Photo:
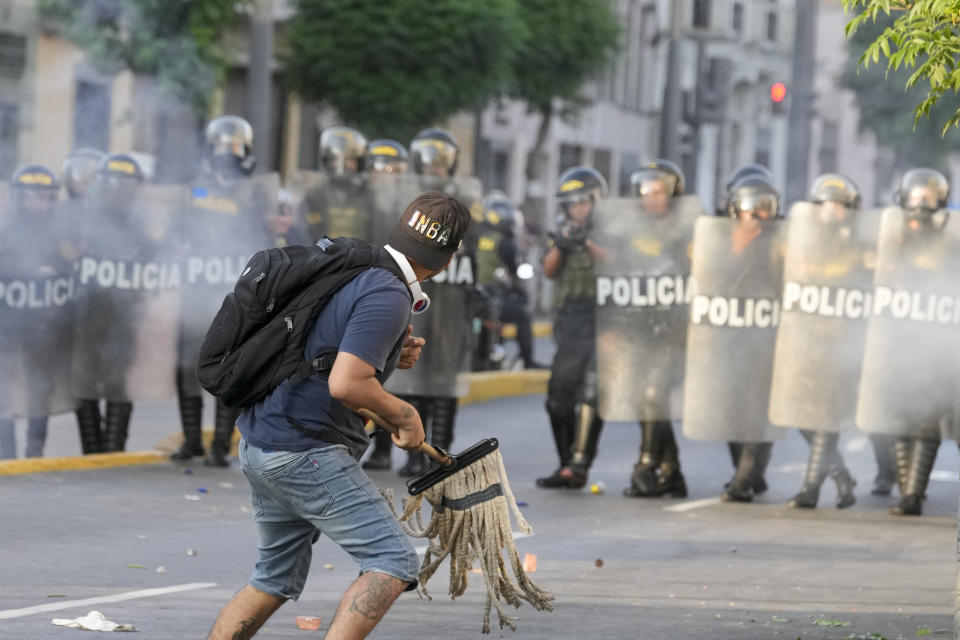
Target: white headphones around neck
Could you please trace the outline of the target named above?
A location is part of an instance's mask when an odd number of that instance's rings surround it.
[[[426,311],[430,304],[430,300],[427,294],[422,291],[420,284],[406,256],[387,244],[383,246],[391,256],[397,263],[407,282],[408,287],[413,297],[412,312],[415,314],[420,314]]]

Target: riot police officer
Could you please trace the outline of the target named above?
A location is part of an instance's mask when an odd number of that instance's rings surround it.
[[[376,192],[382,182],[395,182],[399,176],[407,171],[409,156],[407,149],[396,140],[384,138],[371,141],[367,147],[364,165],[368,173],[371,189]],[[363,469],[380,470],[389,470],[391,466],[392,441],[389,433],[383,430],[377,430],[374,440],[374,447],[369,457],[362,464]],[[374,241],[378,242],[385,238],[388,228],[374,232]]]
[[[940,443],[940,425],[932,419],[932,413],[939,411],[945,414],[949,410],[945,407],[930,407],[926,413],[931,416],[929,423],[912,425],[917,436],[898,436],[894,442],[894,451],[901,499],[888,509],[892,515],[921,515],[923,502]],[[902,178],[898,190],[898,202],[905,215],[904,242],[924,243],[926,238],[941,233],[947,224],[948,215],[945,209],[949,195],[949,184],[942,173],[928,168],[919,168],[908,171]]]
[[[597,201],[606,195],[607,185],[602,175],[591,167],[579,166],[565,171],[557,180],[556,200],[561,210],[557,232],[549,237],[549,247],[543,262],[544,276],[556,281],[554,299],[556,314],[554,335],[557,347],[549,381],[546,406],[560,463],[552,474],[537,479],[537,486],[544,488],[580,488],[586,483],[586,475],[579,472],[588,460],[579,460],[577,468],[571,467],[575,433],[584,433],[585,441],[581,449],[588,458],[595,449],[603,424],[595,410],[595,398],[589,397],[596,384],[595,366],[584,366],[595,359],[595,283],[594,261],[603,257],[603,249],[590,239],[593,209]],[[582,421],[585,425],[578,429],[577,422]]]
[[[4,406],[4,415],[27,414],[27,457],[42,457],[47,435],[50,397],[53,391],[51,363],[61,364],[64,347],[57,338],[63,335],[61,328],[70,324],[60,308],[40,309],[35,314],[26,309],[3,309],[2,323],[3,327],[4,357],[0,375],[4,378],[4,391],[7,399],[21,391],[25,396],[26,407]],[[9,187],[9,200],[0,235],[0,272],[4,278],[17,279],[34,278],[52,273],[66,273],[69,265],[60,252],[54,221],[60,186],[54,173],[43,165],[28,165],[20,168],[13,174]],[[11,416],[0,419],[0,459],[16,457],[15,422]],[[19,362],[21,371],[16,371]]]
[[[304,194],[302,209],[311,237],[316,240],[325,235],[333,237],[344,236],[372,240],[372,203],[367,188],[367,181],[364,169],[365,156],[368,146],[366,138],[358,130],[345,126],[327,127],[321,134],[320,143],[321,168],[326,180]]]
[[[541,368],[533,360],[532,320],[526,308],[528,300],[526,291],[522,288],[517,272],[521,259],[520,249],[517,242],[518,212],[505,194],[499,191],[494,191],[487,195],[483,224],[479,230],[477,241],[477,285],[486,301],[485,307],[489,312],[495,309],[496,313],[481,314],[488,317],[494,314],[499,321],[516,324],[520,356],[525,368]],[[483,368],[481,360],[489,357],[490,345],[481,344],[477,350],[475,371]]]
[[[736,254],[742,254],[749,250],[750,245],[763,231],[760,222],[782,217],[778,190],[770,179],[757,173],[752,173],[733,184],[728,192],[726,206],[727,214],[740,222],[733,236],[732,251]],[[736,473],[731,481],[725,485],[725,491],[721,496],[724,501],[751,502],[754,495],[764,493],[768,487],[764,476],[772,455],[773,442],[730,442],[729,447]]]
[[[126,365],[135,349],[134,327],[138,309],[133,308],[129,299],[115,297],[111,289],[92,292],[81,300],[77,313],[78,339],[86,357],[78,374],[105,378],[101,381],[84,380],[85,388],[109,389],[106,396],[77,398],[77,414],[83,453],[115,452],[124,450],[133,408],[132,401],[109,396],[122,393]],[[99,210],[89,210],[85,216],[86,229],[81,238],[83,249],[95,255],[108,255],[123,245],[130,255],[147,260],[151,258],[150,243],[127,223],[133,191],[146,180],[137,160],[126,154],[112,154],[103,159],[90,186],[91,191],[99,206]],[[101,414],[100,399],[105,399],[105,411]]]
[[[445,449],[453,442],[458,400],[453,388],[463,360],[469,366],[469,351],[472,346],[466,337],[473,331],[470,311],[476,278],[475,258],[477,224],[472,224],[454,260],[457,264],[425,284],[425,289],[433,300],[434,310],[415,321],[415,331],[436,347],[446,341],[451,343],[451,352],[445,356],[446,363],[435,363],[437,371],[446,370],[449,383],[445,389],[430,388],[423,384],[409,385],[416,393],[404,391],[397,393],[416,407],[424,421],[425,430],[431,443]],[[418,191],[437,190],[452,196],[469,208],[473,222],[477,222],[482,215],[482,189],[478,183],[471,186],[470,181],[454,177],[459,158],[459,143],[450,131],[439,128],[429,128],[417,133],[410,145],[410,158]],[[410,452],[405,466],[398,471],[401,476],[416,475],[426,468],[426,458],[422,453]],[[391,378],[391,384],[403,384],[407,377],[398,375]]]
[[[668,495],[679,498],[686,497],[687,490],[684,478],[680,470],[679,452],[672,424],[669,420],[640,421],[641,433],[640,457],[632,472],[630,486],[622,492],[629,497],[655,497]],[[644,214],[662,219],[669,217],[672,199],[685,193],[685,179],[681,169],[674,163],[661,158],[632,173],[630,179],[633,195],[641,200]]]
[[[193,205],[182,230],[183,252],[190,256],[235,252],[242,264],[257,250],[273,244],[266,222],[274,195],[254,189],[252,195],[240,194],[257,164],[252,151],[254,131],[247,121],[237,116],[223,115],[213,119],[206,127],[204,169],[192,187]],[[224,294],[232,287],[232,282],[209,283],[199,280],[181,287],[183,298],[180,337],[180,361],[177,374],[179,404],[185,443],[170,457],[176,461],[203,455],[202,430],[203,399],[196,373],[196,358],[204,336]],[[213,443],[205,464],[209,466],[227,466],[233,431],[239,410],[229,408],[217,399]]]
[[[72,204],[78,203],[86,193],[90,184],[95,178],[105,155],[101,151],[91,148],[82,148],[74,151],[64,158],[61,167],[62,181],[66,189],[68,197]],[[78,404],[76,411],[82,453],[98,453],[102,451],[101,432],[101,422],[98,409],[95,415],[91,413],[89,405]],[[72,228],[82,227],[83,221],[78,219],[81,215],[80,207],[71,207],[71,219],[65,223]],[[72,259],[76,257],[77,249],[71,241],[70,251]],[[75,237],[80,234],[70,234]]]
[[[851,267],[855,270],[864,271],[862,253],[857,250],[850,251],[855,233],[856,216],[859,212],[861,199],[859,189],[848,177],[835,173],[829,173],[818,177],[811,186],[809,201],[816,206],[816,221],[821,228],[830,231],[830,240],[836,243],[836,251],[852,254],[848,260],[861,263]],[[839,431],[800,429],[802,435],[810,445],[810,452],[805,480],[801,489],[787,504],[792,508],[816,508],[820,489],[828,474],[837,485],[837,508],[846,508],[855,504],[856,500],[853,490],[856,484],[845,465],[838,447]]]

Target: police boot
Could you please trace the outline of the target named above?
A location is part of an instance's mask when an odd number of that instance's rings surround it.
[[[87,454],[99,453],[103,451],[102,433],[100,408],[98,400],[82,399],[77,404],[76,413],[82,453]]]
[[[551,401],[548,400],[547,406],[551,422],[552,431],[561,465],[549,476],[537,478],[536,485],[541,488],[566,488],[566,481],[561,474],[570,461],[572,440],[575,427],[573,412],[566,412],[562,414],[556,409],[551,412]]]
[[[820,489],[828,473],[828,450],[830,443],[829,435],[836,435],[819,432],[811,432],[801,431],[810,444],[810,451],[805,480],[800,492],[788,501],[787,505],[791,508],[801,508],[812,509],[816,507],[818,501]]]
[[[0,459],[12,459],[16,458],[16,448],[15,425],[15,420],[4,419],[0,421]]]
[[[202,419],[203,401],[201,396],[186,396],[179,399],[179,406],[184,437],[184,441],[181,447],[171,455],[171,460],[189,460],[196,456],[203,456],[204,452],[202,441]]]
[[[662,449],[660,438],[662,434],[658,431],[656,422],[645,421],[640,423],[641,433],[640,456],[632,471],[630,486],[622,492],[626,497],[656,497],[658,486],[657,470],[661,461],[660,457]]]
[[[897,437],[893,443],[893,451],[896,467],[896,476],[898,488],[901,496],[906,495],[906,483],[910,468],[910,462],[913,450],[918,440],[911,437]]]
[[[573,451],[569,465],[560,471],[560,476],[564,480],[566,488],[577,489],[581,488],[586,484],[589,471],[596,454],[599,439],[603,424],[597,413],[596,407],[585,402],[580,404],[578,414]]]
[[[425,432],[425,440],[432,443],[432,433],[431,433],[433,422],[432,416],[434,405],[434,400],[427,398],[419,398],[415,400],[411,398],[407,398],[417,411],[421,417]],[[410,477],[418,475],[424,472],[427,468],[427,460],[426,455],[417,451],[407,451],[408,459],[404,466],[399,469],[397,473],[402,477]]]
[[[118,452],[124,450],[132,408],[132,403],[107,401],[105,415],[103,436],[104,452]]]
[[[452,444],[454,433],[454,425],[458,404],[457,398],[438,398],[433,401],[433,410],[431,418],[431,444],[448,452]]]
[[[870,491],[872,495],[886,496],[891,494],[893,486],[896,480],[896,463],[894,458],[892,437],[883,434],[871,434],[870,438],[874,451],[877,463],[877,474],[874,481],[874,488]]]
[[[889,508],[889,513],[896,515],[921,515],[923,502],[930,475],[936,458],[940,443],[939,439],[924,438],[916,441],[912,452],[909,471],[905,484],[905,490],[899,502]]]
[[[679,453],[677,444],[673,430],[673,425],[668,421],[662,421],[657,424],[657,430],[661,435],[660,439],[662,451],[657,491],[658,495],[676,498],[686,498],[688,494],[685,480],[680,470]]]
[[[27,441],[25,455],[27,457],[42,457],[47,435],[48,417],[34,417],[27,420]]]
[[[374,437],[374,448],[367,460],[363,462],[362,468],[369,470],[389,470],[391,466],[392,460],[391,456],[393,443],[389,433],[379,428]]]
[[[232,437],[240,410],[225,407],[219,399],[216,404],[215,415],[214,435],[208,456],[204,461],[204,465],[210,467],[228,467],[230,463],[228,458],[231,449]]]
[[[762,477],[769,459],[769,443],[742,443],[740,450],[739,463],[734,477],[721,497],[724,502],[751,502],[755,494],[755,488]]]
[[[857,482],[851,475],[845,464],[839,449],[839,433],[830,434],[830,451],[829,474],[836,486],[837,491],[836,508],[841,509],[851,507],[857,502],[854,492]]]

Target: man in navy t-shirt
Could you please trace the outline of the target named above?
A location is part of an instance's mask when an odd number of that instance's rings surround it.
[[[357,463],[368,443],[363,418],[354,412],[362,407],[378,413],[400,430],[391,438],[398,447],[415,452],[425,438],[420,417],[410,404],[384,390],[382,384],[395,368],[411,368],[419,357],[424,339],[411,336],[410,313],[424,310],[429,301],[420,289],[420,283],[445,269],[471,223],[468,209],[453,197],[437,192],[422,193],[405,209],[385,248],[405,276],[403,280],[387,269],[371,267],[338,291],[320,314],[306,341],[305,356],[309,361],[323,354],[337,353],[332,369],[298,382],[284,382],[261,402],[243,412],[237,425],[242,434],[239,459],[250,486],[260,555],[249,583],[221,610],[208,639],[250,638],[286,600],[300,597],[309,570],[312,546],[322,532],[348,552],[360,564],[360,576],[348,589],[329,628],[328,637],[366,638],[401,592],[416,588],[419,558],[385,500]]]

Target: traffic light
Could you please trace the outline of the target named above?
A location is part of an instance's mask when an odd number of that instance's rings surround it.
[[[787,89],[784,83],[780,82],[775,82],[770,88],[771,112],[775,115],[780,115],[783,113],[784,103],[787,93]]]

